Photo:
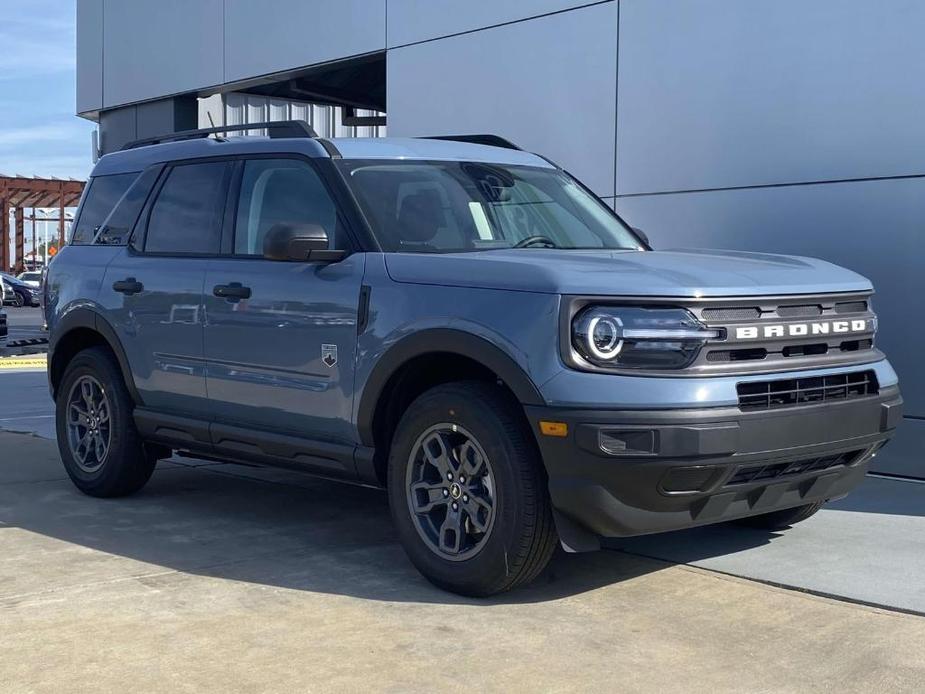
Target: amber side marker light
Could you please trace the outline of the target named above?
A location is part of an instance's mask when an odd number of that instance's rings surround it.
[[[541,420],[539,423],[541,433],[546,436],[557,437],[566,437],[568,434],[568,425],[564,422],[557,422]]]

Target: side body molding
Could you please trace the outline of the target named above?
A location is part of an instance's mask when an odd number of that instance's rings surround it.
[[[57,367],[55,363],[55,351],[62,340],[66,339],[69,334],[78,329],[90,329],[101,335],[116,356],[127,388],[136,405],[144,405],[143,401],[136,387],[130,366],[124,350],[115,330],[105,317],[91,307],[82,306],[67,311],[54,325],[49,336],[49,352],[48,356],[49,370],[49,385],[53,399],[56,395],[55,390],[55,384],[52,379],[53,369]]]
[[[545,401],[535,385],[521,366],[505,351],[485,339],[464,331],[446,328],[433,328],[414,333],[398,341],[379,358],[363,387],[357,414],[357,426],[361,441],[366,446],[373,446],[373,419],[378,401],[390,378],[406,363],[416,357],[431,353],[448,353],[470,358],[490,369],[510,388],[523,405],[546,405]]]

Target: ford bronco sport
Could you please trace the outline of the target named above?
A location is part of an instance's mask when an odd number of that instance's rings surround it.
[[[877,325],[866,278],[815,259],[740,252],[652,251],[645,238],[560,167],[492,135],[413,139],[320,139],[302,122],[264,124],[266,137],[225,137],[214,127],[135,143],[98,161],[78,212],[70,242],[50,265],[44,307],[50,331],[49,381],[57,406],[57,438],[66,471],[83,493],[107,497],[134,493],[147,482],[158,460],[173,454],[281,466],[386,489],[397,534],[414,565],[436,585],[468,595],[489,595],[527,583],[543,569],[559,541],[570,552],[596,549],[602,540],[730,521],[778,529],[805,519],[861,482],[873,454],[890,438],[902,414],[896,374],[874,342]]]

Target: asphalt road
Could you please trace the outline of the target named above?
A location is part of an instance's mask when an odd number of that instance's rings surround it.
[[[31,338],[46,337],[47,333],[43,329],[44,320],[41,307],[28,307],[18,308],[7,306],[3,308],[7,315],[9,332],[8,341]]]

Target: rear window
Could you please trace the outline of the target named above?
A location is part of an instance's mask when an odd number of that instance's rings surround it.
[[[138,175],[137,173],[130,173],[105,176],[100,176],[92,178],[73,231],[70,243],[77,245],[83,245],[92,243],[97,231],[107,217]]]
[[[94,243],[100,245],[126,245],[143,207],[160,173],[160,166],[148,169],[141,174],[128,189],[105,220],[96,237]]]

